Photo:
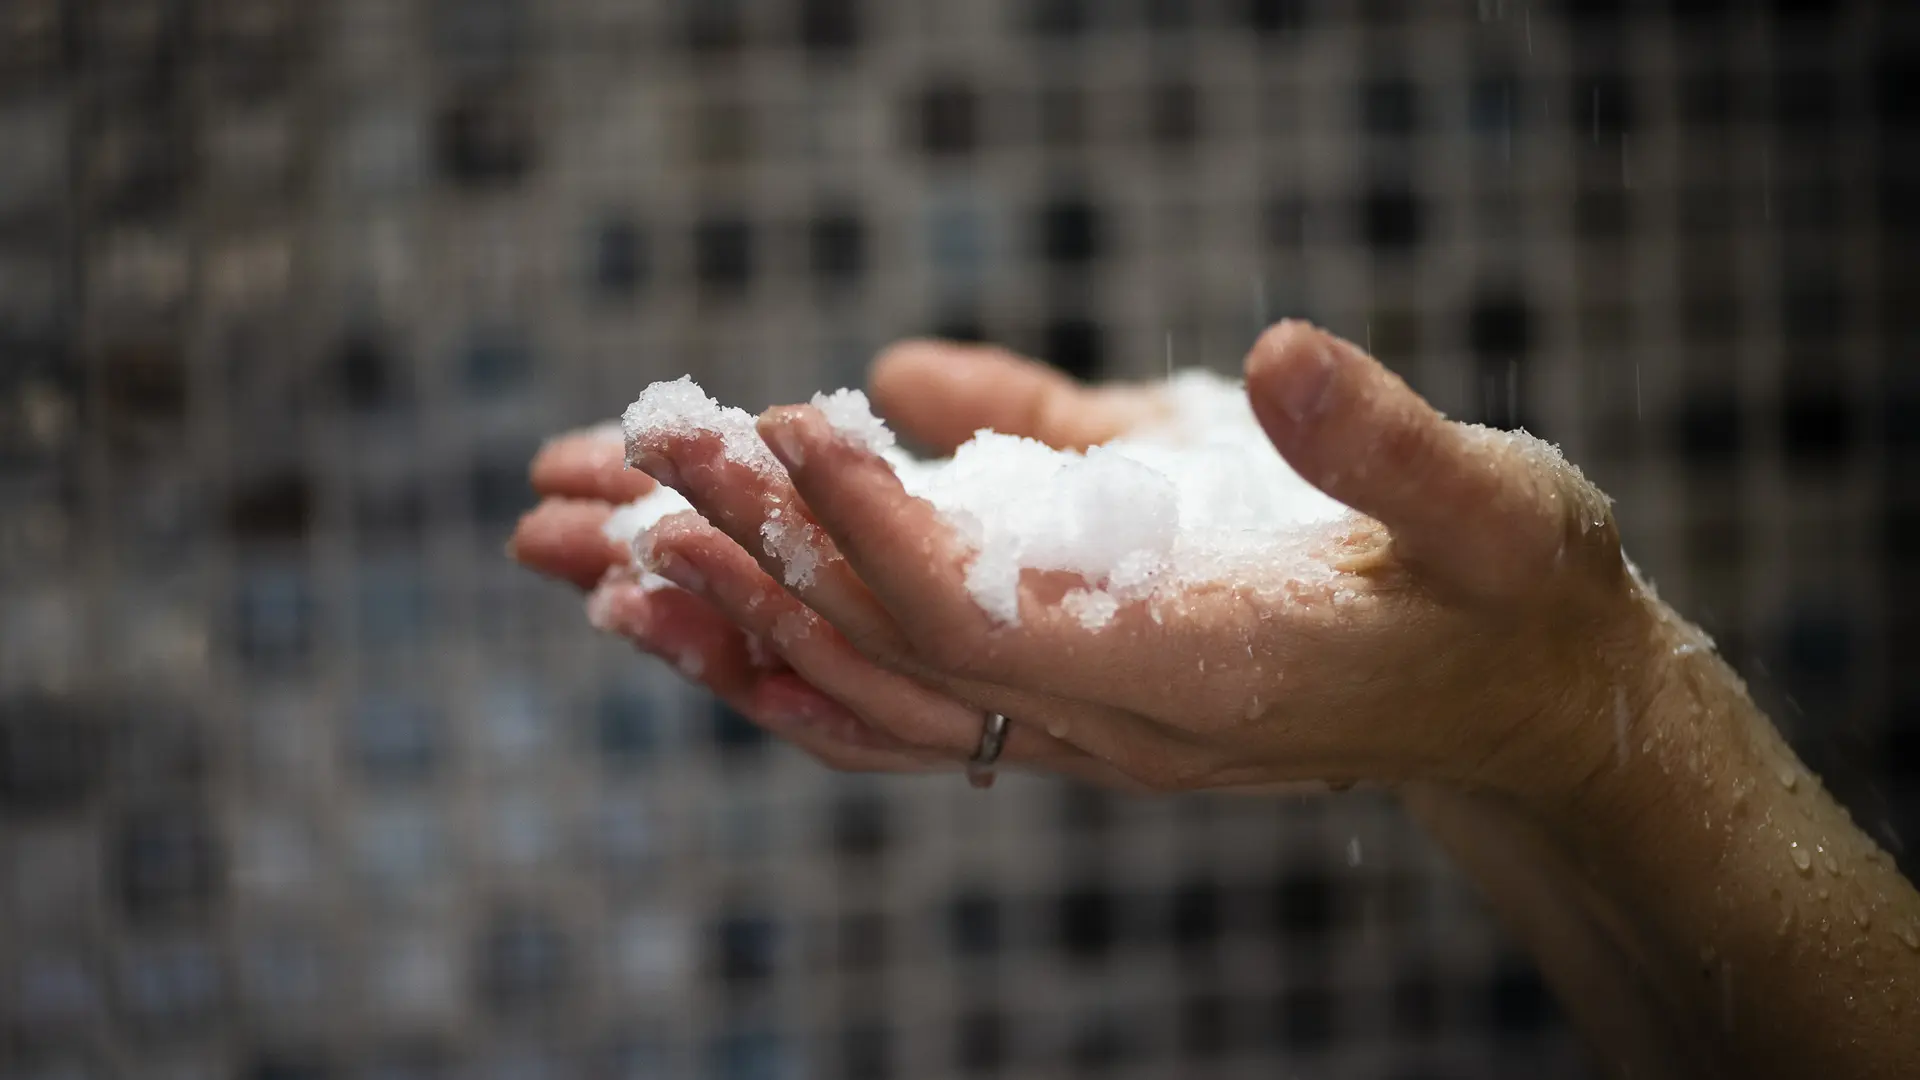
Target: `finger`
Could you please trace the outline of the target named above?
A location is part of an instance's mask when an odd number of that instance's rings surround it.
[[[701,598],[679,588],[648,588],[632,582],[612,581],[596,589],[588,608],[595,626],[629,639],[638,647],[672,664],[682,676],[704,687],[758,727],[797,746],[831,768],[847,771],[908,773],[958,769],[961,759],[945,753],[930,753],[866,722],[842,701],[807,682],[798,672],[772,669],[757,660],[744,632]],[[1020,738],[1009,738],[1006,759],[1010,763],[1044,760],[1057,772],[1064,763],[1070,776],[1112,782],[1106,771],[1089,762],[1063,762],[1061,754],[1044,755],[1026,748],[1036,733],[1023,731]],[[969,722],[977,728],[980,714],[971,713]]]
[[[968,756],[978,744],[983,709],[1017,718],[1004,755],[1011,764],[1035,763],[1051,771],[1108,784],[1119,783],[1117,772],[1106,762],[1137,759],[1150,736],[1144,724],[1120,710],[1082,700],[969,680],[949,680],[935,687],[969,707],[961,708],[924,688],[907,676],[930,677],[936,672],[922,658],[897,645],[886,648],[884,666],[854,647],[819,597],[836,595],[843,586],[826,582],[828,570],[823,566],[814,585],[801,591],[802,604],[763,572],[779,561],[762,554],[757,561],[741,545],[761,542],[749,499],[715,515],[735,522],[739,537],[716,536],[709,525],[690,514],[672,515],[658,523],[641,544],[645,559],[658,572],[675,576],[766,642],[812,681],[826,687],[867,721],[907,742],[938,745],[951,756]],[[692,501],[722,504],[745,489],[733,487],[709,493],[706,482],[715,474],[697,455],[682,453],[673,468]],[[837,555],[831,570],[846,577],[846,589],[859,591],[862,606],[879,607]],[[766,483],[761,473],[746,469],[745,483]],[[882,689],[868,684],[882,675],[890,682]],[[817,625],[815,611],[826,617],[827,626]],[[799,503],[787,488],[789,509]],[[684,559],[688,567],[674,567],[673,558]]]
[[[959,763],[940,756],[873,746],[869,740],[883,736],[867,727],[837,702],[791,673],[766,680],[753,708],[778,717],[799,713],[827,717],[839,710],[840,722],[863,730],[844,734],[818,720],[809,720],[818,730],[798,730],[788,734],[779,720],[763,725],[792,741],[826,764],[839,770],[908,773],[959,770]],[[1145,792],[1152,787],[1088,755],[1071,753],[1043,758],[1026,750],[1025,743],[1034,737],[1034,731],[1017,721],[1010,729],[1005,749],[995,767],[1012,771],[1040,771],[1127,792]]]
[[[796,745],[830,768],[851,772],[919,773],[954,769],[953,763],[904,745],[862,721],[841,703],[806,682],[796,674],[788,672],[767,676],[760,681],[749,698],[735,709],[769,732]]]
[[[596,627],[629,639],[635,646],[670,663],[683,677],[705,688],[756,725],[838,769],[860,771],[923,771],[933,764],[914,755],[909,748],[864,724],[838,703],[806,685],[790,672],[772,669],[757,660],[745,634],[699,597],[678,588],[650,588],[631,581],[610,581],[597,588],[588,603],[589,617]]]
[[[681,493],[701,515],[757,560],[767,575],[781,582],[834,625],[857,648],[887,667],[904,661],[905,644],[892,620],[819,528],[785,476],[776,468],[764,469],[728,458],[722,437],[705,431],[638,432],[635,446],[628,448],[649,472]]]
[[[887,731],[908,744],[941,750],[958,762],[976,750],[982,723],[982,710],[879,667],[857,651],[829,623],[768,577],[750,555],[712,526],[688,513],[662,520],[648,539],[649,567],[704,599],[745,631],[762,639],[803,678],[872,726]],[[1047,761],[1078,752],[1036,728],[1021,726],[1006,751],[1008,761]]]
[[[548,442],[536,454],[529,468],[530,484],[542,496],[600,500],[618,505],[633,501],[653,491],[656,483],[644,473],[625,466],[623,441],[616,427],[564,434]]]
[[[991,678],[992,656],[1001,651],[1001,639],[1016,636],[1013,628],[997,626],[964,589],[965,566],[973,554],[929,502],[909,496],[886,461],[840,436],[817,410],[805,405],[771,409],[759,419],[759,430],[820,527],[916,653],[947,674]]]
[[[624,637],[643,650],[670,662],[682,676],[702,684],[729,700],[745,695],[763,671],[741,632],[710,606],[684,590],[646,585],[627,577],[606,580],[591,593],[586,604],[588,619],[595,628]]]
[[[1282,455],[1309,483],[1388,526],[1400,557],[1451,585],[1481,595],[1509,595],[1524,590],[1566,550],[1569,502],[1562,494],[1565,465],[1555,468],[1519,438],[1449,422],[1396,376],[1358,348],[1304,322],[1286,321],[1265,332],[1246,360],[1249,397],[1259,421]]]
[[[944,626],[926,611],[907,608],[918,631],[911,640],[815,520],[782,471],[727,459],[723,437],[708,431],[649,431],[636,433],[629,456],[684,495],[699,513],[755,558],[764,570],[831,623],[850,644],[883,668],[913,677],[958,675],[967,703],[1039,724],[1033,730],[1061,729],[1060,738],[1102,762],[1131,762],[1151,753],[1155,732],[1102,697],[1128,681],[1098,662],[1062,664],[1068,645],[1000,650],[1003,643],[986,635],[992,629],[960,583],[957,548],[945,528],[925,519],[908,526],[906,517],[932,508],[906,496],[883,461],[834,438],[815,409],[801,408],[825,430],[817,442],[832,457],[817,471],[838,476],[844,455],[878,470],[906,511],[891,538],[900,548],[898,563],[944,566],[950,578],[939,605],[965,626]],[[1005,667],[1007,679],[969,675],[995,660]],[[794,472],[796,457],[786,451],[787,471]],[[977,666],[968,654],[982,649]],[[803,575],[792,572],[803,561]]]
[[[1034,702],[1015,702],[1011,709],[980,701],[974,688],[1000,688],[1047,699],[1034,710],[1061,727],[1056,736],[1103,760],[1118,764],[1157,740],[1135,706],[1172,715],[1190,714],[1199,702],[1212,702],[1232,723],[1244,720],[1247,686],[1257,684],[1259,656],[1234,656],[1211,671],[1194,668],[1192,658],[1218,651],[1212,640],[1190,640],[1202,627],[1229,640],[1258,624],[1258,614],[1225,589],[1181,595],[1175,618],[1155,619],[1144,601],[1130,604],[1096,635],[1057,602],[1074,576],[1026,573],[1019,586],[1019,625],[997,623],[982,609],[966,587],[966,564],[973,554],[930,504],[906,493],[886,462],[834,432],[817,410],[803,406],[771,410],[760,421],[769,446],[787,466],[794,484],[853,571],[890,615],[913,655],[930,665],[934,673],[968,688],[958,695],[1016,717]]]
[[[624,546],[608,539],[602,530],[613,509],[604,502],[550,498],[521,518],[508,545],[508,556],[536,571],[587,589],[600,580],[609,568],[626,564],[630,558]]]
[[[1078,449],[1110,440],[1139,425],[1164,416],[1168,407],[1158,391],[1144,386],[1084,387],[1056,369],[995,347],[920,340],[899,343],[885,351],[874,363],[868,379],[877,410],[904,433],[938,453],[949,453],[983,428],[1037,439],[1057,447]]]
[[[962,763],[936,753],[895,748],[892,744],[875,742],[887,738],[855,717],[849,710],[791,672],[763,680],[752,701],[734,706],[756,724],[796,745],[827,766],[841,771],[903,773],[960,772]],[[1087,754],[1071,753],[1044,756],[1030,752],[1025,744],[1035,736],[1033,730],[1017,722],[1009,730],[1006,747],[995,768],[1004,771],[1038,772],[1071,778],[1122,792],[1143,793],[1165,786],[1143,781]]]

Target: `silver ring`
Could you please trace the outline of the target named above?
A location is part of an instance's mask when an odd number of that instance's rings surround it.
[[[969,781],[976,788],[990,787],[994,778],[993,767],[1004,749],[1010,725],[1007,716],[994,712],[986,712],[984,716],[981,736],[976,750],[967,763],[966,770]]]

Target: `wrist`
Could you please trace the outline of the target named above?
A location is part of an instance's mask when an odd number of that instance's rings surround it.
[[[1590,689],[1580,713],[1566,719],[1561,757],[1567,769],[1547,772],[1552,785],[1527,792],[1526,801],[1543,825],[1597,855],[1610,846],[1656,842],[1706,815],[1719,819],[1727,811],[1715,801],[1748,785],[1757,767],[1751,709],[1729,708],[1734,698],[1744,701],[1744,683],[1714,652],[1711,640],[1646,590],[1638,590],[1632,616],[1621,625],[1608,657],[1589,674]],[[1714,778],[1731,779],[1724,791]]]
[[[1658,754],[1677,740],[1698,744],[1703,716],[1679,701],[1692,693],[1683,669],[1691,662],[1706,659],[1712,643],[1636,583],[1602,615],[1590,618],[1560,646],[1548,688],[1509,710],[1517,719],[1506,744],[1487,758],[1491,769],[1484,784],[1513,801],[1550,829],[1595,821],[1595,817],[1651,812],[1664,802],[1669,781]]]

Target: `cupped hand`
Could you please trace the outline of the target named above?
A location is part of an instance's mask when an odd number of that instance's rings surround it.
[[[666,525],[678,536],[706,541],[701,556],[711,578],[679,565],[668,567],[689,589],[642,583],[625,544],[610,540],[603,530],[617,507],[652,493],[658,484],[645,473],[626,467],[618,428],[605,427],[560,435],[540,449],[530,468],[530,484],[543,501],[521,519],[507,548],[511,557],[537,571],[591,592],[586,606],[593,624],[666,661],[754,723],[801,748],[831,768],[849,771],[917,772],[960,768],[955,754],[923,746],[926,725],[979,731],[980,712],[906,678],[878,669],[826,623],[762,575],[748,554],[693,514],[678,515]],[[1027,362],[995,356],[945,381],[963,395],[956,412],[928,420],[923,434],[955,445],[974,430],[948,440],[941,425],[971,414],[982,426],[1030,423],[1008,411],[1038,403],[1024,388],[1037,379],[1051,389],[1070,385]],[[1125,777],[1065,745],[1025,729],[1010,739],[1010,759],[1110,786],[1132,786]],[[930,386],[910,375],[898,387],[913,408]],[[1016,392],[1003,396],[992,371],[1011,371]],[[1100,441],[1115,432],[1091,434],[1082,442]],[[1144,394],[1140,405],[1158,407]]]
[[[1014,718],[1007,762],[1159,790],[1414,778],[1550,795],[1603,767],[1613,751],[1613,719],[1647,692],[1634,681],[1653,608],[1623,560],[1605,499],[1541,442],[1449,422],[1359,349],[1303,324],[1285,323],[1264,334],[1247,358],[1247,389],[1261,426],[1302,477],[1356,510],[1316,553],[1335,573],[1275,590],[1268,581],[1191,586],[1123,608],[1106,627],[1090,631],[1053,603],[1066,586],[1051,574],[1026,576],[1018,624],[997,624],[974,604],[962,581],[970,551],[929,505],[906,494],[886,463],[840,435],[811,407],[776,408],[761,418],[760,432],[787,472],[774,476],[725,459],[716,436],[662,436],[638,448],[641,466],[671,481],[700,511],[662,521],[650,538],[650,563],[705,605],[700,617],[778,655],[778,679],[804,687],[840,710],[833,729],[783,716],[769,724],[789,735],[803,730],[844,760],[844,745],[864,744],[874,768],[958,761],[971,751],[987,709]],[[917,343],[893,350],[875,366],[873,396],[893,425],[936,450],[948,450],[982,426],[1075,448],[1107,440],[1158,414],[1162,402],[1151,387],[1084,389],[1045,369],[997,351]],[[637,476],[611,469],[613,449],[560,442],[535,466],[536,483],[546,494],[614,498],[640,487]],[[541,547],[590,511],[549,503],[524,523],[517,549],[528,562],[585,582],[590,565],[615,558],[600,539]],[[774,510],[819,529],[827,552],[808,580],[792,589],[761,531]]]

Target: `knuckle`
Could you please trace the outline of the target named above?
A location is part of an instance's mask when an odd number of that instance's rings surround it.
[[[1384,470],[1393,475],[1413,479],[1432,465],[1436,448],[1433,430],[1430,425],[1415,422],[1410,418],[1402,418],[1400,422],[1384,426],[1373,443],[1371,457],[1373,467]]]

